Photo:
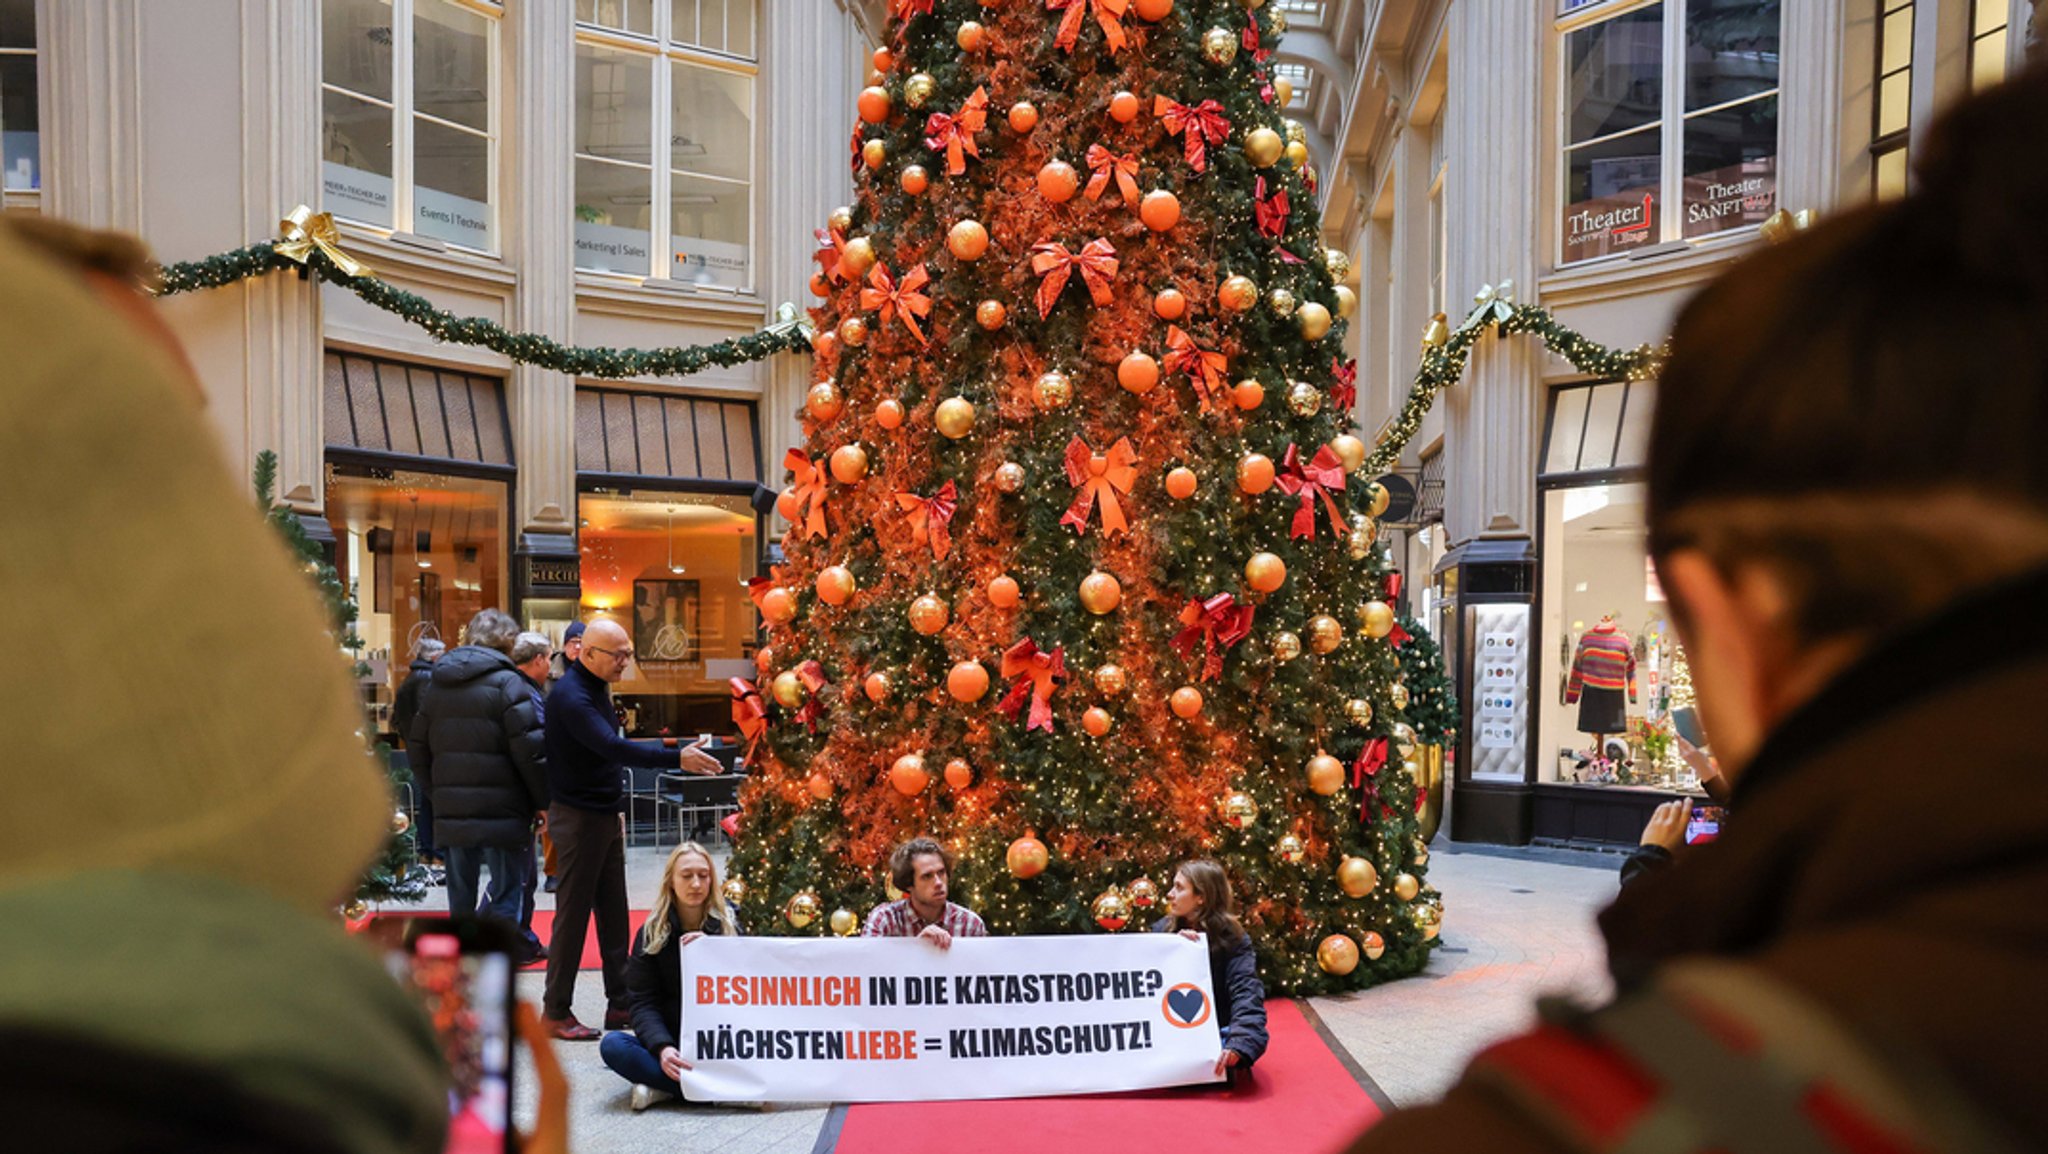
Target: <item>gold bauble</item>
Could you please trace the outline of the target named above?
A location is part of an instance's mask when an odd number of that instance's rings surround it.
[[[1090,573],[1081,582],[1079,588],[1079,598],[1085,610],[1096,615],[1105,615],[1115,610],[1121,602],[1121,584],[1114,575],[1097,570]]]
[[[1231,275],[1221,282],[1218,289],[1218,305],[1227,311],[1239,313],[1249,310],[1258,300],[1257,286],[1252,280],[1241,275]]]
[[[1331,330],[1333,319],[1327,307],[1318,302],[1311,301],[1303,304],[1298,310],[1295,316],[1298,328],[1305,339],[1312,341],[1319,340]]]
[[[1411,759],[1402,761],[1402,772],[1410,778],[1419,781],[1422,773],[1422,767],[1419,761]]]
[[[1410,693],[1404,683],[1397,682],[1390,687],[1389,695],[1391,702],[1397,710],[1407,710],[1410,700]]]
[[[1336,976],[1348,975],[1355,970],[1359,960],[1359,951],[1356,943],[1349,936],[1342,934],[1332,934],[1322,939],[1317,948],[1317,960],[1320,967],[1326,972]]]
[[[1446,344],[1450,335],[1446,314],[1439,312],[1434,315],[1427,325],[1421,340],[1424,349],[1439,348]]]
[[[1370,725],[1374,715],[1374,708],[1367,698],[1352,698],[1347,701],[1345,708],[1346,717],[1352,724],[1362,727]]]
[[[930,99],[936,88],[936,80],[928,73],[918,72],[907,78],[904,85],[904,95],[906,103],[912,108],[922,108]]]
[[[1336,757],[1320,752],[1310,759],[1307,768],[1307,779],[1310,790],[1318,795],[1329,796],[1338,792],[1344,784],[1344,766]]]
[[[1275,847],[1275,856],[1286,864],[1298,864],[1304,860],[1306,855],[1306,847],[1302,838],[1292,833],[1287,833],[1277,840]]]
[[[1288,163],[1297,169],[1304,167],[1309,159],[1309,151],[1307,145],[1302,142],[1290,141],[1285,146],[1283,154]]]
[[[1376,932],[1368,931],[1360,936],[1360,943],[1363,954],[1369,960],[1378,960],[1385,953],[1385,942],[1382,936]]]
[[[1234,60],[1239,44],[1239,36],[1231,31],[1221,27],[1213,27],[1204,32],[1201,39],[1201,48],[1204,58],[1213,64],[1221,66],[1230,64]]]
[[[864,276],[876,264],[877,258],[872,241],[867,236],[858,236],[848,240],[842,250],[840,259],[856,277]]]
[[[860,347],[864,345],[869,333],[868,325],[864,319],[856,316],[847,318],[841,322],[837,330],[840,341],[848,347]]]
[[[862,149],[862,157],[864,165],[871,170],[880,169],[887,160],[887,146],[881,139],[871,139],[865,143]]]
[[[747,891],[746,883],[737,876],[727,877],[722,887],[722,894],[727,901],[734,905],[739,905],[744,901]]]
[[[1025,473],[1023,467],[1015,462],[1004,462],[995,471],[994,478],[996,486],[1001,492],[1013,494],[1020,491],[1025,481]]]
[[[352,922],[361,920],[369,914],[370,910],[368,903],[360,899],[354,899],[345,904],[341,911],[345,919]]]
[[[1356,293],[1347,285],[1340,284],[1335,286],[1333,290],[1337,305],[1337,315],[1342,318],[1348,318],[1354,313],[1357,303]]]
[[[949,619],[949,610],[945,602],[932,594],[924,594],[913,601],[908,612],[910,622],[915,631],[922,635],[932,635],[945,628]]]
[[[1433,905],[1422,904],[1412,907],[1412,919],[1422,933],[1425,940],[1433,940],[1439,935],[1441,924],[1441,911]]]
[[[785,918],[793,928],[804,929],[816,922],[822,912],[822,901],[816,893],[807,890],[798,893],[790,899],[785,908]]]
[[[1414,840],[1412,862],[1418,869],[1426,867],[1430,859],[1430,851],[1425,841],[1418,835]]]
[[[1293,293],[1285,288],[1276,288],[1267,293],[1267,304],[1270,310],[1280,317],[1292,316],[1298,303]]]
[[[1269,17],[1270,36],[1277,37],[1284,34],[1288,28],[1288,19],[1285,9],[1276,9]]]
[[[412,820],[409,814],[404,809],[394,811],[390,824],[390,830],[395,835],[403,835],[411,828]]]
[[[1132,906],[1138,909],[1150,909],[1159,901],[1159,894],[1155,883],[1149,877],[1139,877],[1130,883],[1127,890]]]
[[[1272,83],[1274,91],[1274,104],[1278,107],[1285,107],[1292,103],[1294,92],[1291,82],[1284,78],[1275,78]]]
[[[1098,926],[1110,932],[1120,931],[1130,922],[1132,908],[1129,899],[1122,893],[1112,888],[1099,895],[1092,904],[1091,913]]]
[[[1389,506],[1391,498],[1387,489],[1376,482],[1369,482],[1365,490],[1366,509],[1370,516],[1376,518],[1382,515]]]
[[[1344,635],[1342,626],[1336,619],[1327,615],[1317,615],[1308,622],[1308,642],[1311,649],[1318,654],[1327,654],[1338,648],[1342,643]]]
[[[1361,621],[1367,633],[1375,639],[1383,639],[1390,635],[1395,625],[1395,616],[1393,610],[1386,603],[1379,601],[1365,603],[1360,612]]]
[[[1295,381],[1290,383],[1287,401],[1290,411],[1300,417],[1307,418],[1315,416],[1320,410],[1323,402],[1323,392],[1307,382]]]
[[[802,681],[794,671],[784,671],[776,676],[772,684],[772,694],[777,704],[785,708],[795,708],[803,704],[804,690]]]
[[[1326,270],[1334,281],[1342,281],[1346,279],[1351,269],[1351,261],[1349,255],[1343,250],[1327,246],[1323,251],[1323,262]]]
[[[1306,143],[1307,139],[1305,127],[1297,120],[1291,117],[1285,117],[1282,128],[1285,139],[1291,143]]]
[[[859,919],[853,911],[842,907],[833,911],[828,921],[829,928],[833,934],[843,937],[853,936],[860,928]]]
[[[1034,401],[1041,410],[1051,411],[1065,407],[1072,400],[1072,385],[1067,375],[1058,370],[1049,370],[1038,377],[1034,384]]]
[[[844,399],[835,383],[828,380],[813,385],[807,394],[806,409],[813,418],[822,421],[832,421],[843,411]]]
[[[934,426],[947,438],[957,440],[967,436],[974,426],[976,415],[975,405],[963,398],[955,396],[940,403],[935,413]]]
[[[1269,167],[1282,157],[1285,142],[1279,133],[1270,128],[1262,126],[1249,131],[1244,139],[1243,150],[1248,159],[1257,167]]]
[[[1330,442],[1331,447],[1347,474],[1355,473],[1363,464],[1368,448],[1359,437],[1349,433],[1339,435]]]
[[[841,205],[832,210],[828,217],[828,224],[830,228],[843,234],[849,231],[853,226],[853,211],[851,207]]]
[[[1224,821],[1234,828],[1243,829],[1250,827],[1256,820],[1259,810],[1256,802],[1250,795],[1236,790],[1224,796],[1219,806],[1219,812]]]
[[[1107,663],[1098,667],[1094,672],[1092,678],[1096,690],[1103,695],[1112,697],[1122,695],[1128,687],[1128,679],[1123,667],[1113,663]]]
[[[1410,874],[1404,872],[1396,875],[1393,881],[1393,891],[1398,898],[1403,901],[1411,901],[1420,893],[1420,884],[1417,878]]]
[[[1292,660],[1299,656],[1302,650],[1302,643],[1298,635],[1290,631],[1281,631],[1274,635],[1270,644],[1270,650],[1276,661],[1284,663]]]
[[[1340,888],[1350,897],[1361,898],[1372,892],[1378,882],[1377,872],[1372,863],[1363,858],[1348,855],[1341,861],[1337,871]]]
[[[1416,747],[1417,736],[1413,728],[1404,722],[1394,724],[1390,736],[1393,745],[1401,757],[1405,759],[1412,756]]]

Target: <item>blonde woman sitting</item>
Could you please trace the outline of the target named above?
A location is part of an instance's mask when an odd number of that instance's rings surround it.
[[[664,883],[653,902],[649,917],[634,942],[625,972],[632,1032],[609,1032],[600,1043],[600,1057],[609,1068],[633,1084],[631,1104],[634,1111],[645,1110],[658,1091],[681,1097],[679,1074],[691,1066],[679,1051],[682,964],[678,951],[704,935],[731,935],[739,933],[734,912],[722,896],[718,871],[707,849],[688,840],[671,851],[664,868]]]

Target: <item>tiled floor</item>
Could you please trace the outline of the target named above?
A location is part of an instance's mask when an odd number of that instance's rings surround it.
[[[1493,1039],[1527,1025],[1538,992],[1567,991],[1595,998],[1607,988],[1600,945],[1591,919],[1616,891],[1618,857],[1596,854],[1452,847],[1440,838],[1433,851],[1430,876],[1446,897],[1444,944],[1423,976],[1357,994],[1314,999],[1314,1006],[1335,1036],[1396,1104],[1427,1101],[1454,1079],[1470,1055]],[[693,1106],[664,1101],[638,1116],[630,1111],[627,1085],[600,1064],[595,1043],[558,1046],[572,1085],[572,1145],[579,1154],[681,1150],[744,1154],[805,1154],[814,1148],[827,1107],[780,1104],[758,1109]],[[664,855],[645,847],[628,853],[629,892],[636,907],[649,903]],[[592,970],[579,979],[574,1010],[588,1024],[601,1020],[604,1006],[601,976]],[[520,995],[538,1003],[541,991],[540,974],[521,976]],[[521,1114],[531,1116],[531,1078],[522,1070]]]

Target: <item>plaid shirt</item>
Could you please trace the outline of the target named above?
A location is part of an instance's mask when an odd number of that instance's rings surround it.
[[[923,920],[913,908],[908,897],[878,906],[871,913],[862,932],[865,937],[915,937],[935,923],[955,937],[987,937],[987,931],[982,919],[975,913],[949,901],[937,923]]]

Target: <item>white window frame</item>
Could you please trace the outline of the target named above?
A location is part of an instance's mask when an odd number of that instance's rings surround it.
[[[43,187],[46,167],[43,144],[44,103],[41,97],[43,79],[40,64],[40,24],[35,19],[35,9],[31,7],[31,46],[26,48],[0,47],[0,56],[25,57],[31,60],[33,73],[38,90],[36,131],[37,135],[36,184],[26,187],[17,187],[6,184],[6,173],[0,173],[0,197],[6,205],[28,206],[38,204]]]
[[[648,37],[602,25],[580,22],[575,23],[576,43],[645,56],[651,61],[651,129],[649,161],[651,176],[649,244],[650,268],[645,275],[576,266],[577,276],[634,282],[674,282],[694,290],[751,297],[760,275],[760,239],[759,167],[760,117],[758,52],[761,32],[761,4],[755,4],[753,34],[756,57],[745,57],[672,41],[673,5],[665,0],[653,3],[653,34]],[[748,202],[747,276],[741,285],[701,284],[672,277],[674,228],[673,177],[673,66],[679,63],[743,77],[748,81],[748,160],[746,180],[680,169],[685,177],[745,188]],[[583,160],[639,166],[573,151],[571,182],[575,163]]]
[[[389,225],[359,221],[338,210],[337,218],[395,237],[405,238],[426,246],[496,255],[503,250],[501,156],[503,104],[500,77],[504,9],[497,0],[384,0],[392,7],[392,99],[388,101],[327,82],[323,71],[320,88],[323,98],[329,91],[389,109],[393,114],[392,219]],[[414,143],[415,116],[421,116],[440,126],[467,135],[475,135],[475,129],[414,110],[414,33],[419,4],[441,2],[488,18],[486,54],[487,72],[483,82],[487,97],[487,187],[491,248],[481,249],[414,232],[410,225],[416,221]],[[402,26],[405,36],[395,34]]]
[[[1640,255],[1646,250],[1663,251],[1679,245],[1694,246],[1757,230],[1756,224],[1745,224],[1690,238],[1684,234],[1684,130],[1687,121],[1740,104],[1774,98],[1779,101],[1778,138],[1772,157],[1782,157],[1784,130],[1782,58],[1778,83],[1772,89],[1692,111],[1685,109],[1685,31],[1688,0],[1589,0],[1557,18],[1553,26],[1557,50],[1554,76],[1556,144],[1552,151],[1554,211],[1550,215],[1553,268],[1577,268]],[[1662,32],[1662,114],[1658,124],[1660,171],[1658,190],[1660,206],[1656,238],[1648,245],[1567,262],[1564,253],[1564,233],[1559,223],[1568,202],[1570,134],[1569,58],[1565,47],[1569,35],[1620,16],[1661,5],[1665,8]],[[1598,137],[1578,144],[1581,148],[1608,137]],[[1575,0],[1559,0],[1559,13]]]

